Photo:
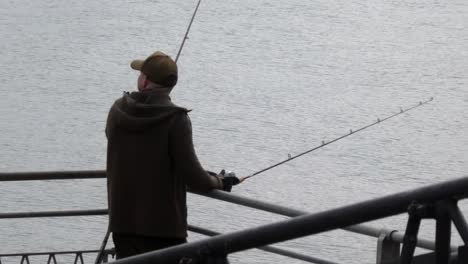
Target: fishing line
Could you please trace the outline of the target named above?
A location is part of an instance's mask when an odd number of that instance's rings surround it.
[[[432,101],[434,97],[432,97],[426,101],[422,101],[417,104],[406,109],[400,108],[399,112],[391,115],[382,119],[378,118],[375,122],[367,125],[355,130],[351,130],[346,134],[327,142],[323,141],[322,140],[322,144],[299,154],[294,156],[288,155],[288,159],[284,160],[254,173],[241,179],[241,182],[247,179],[255,176],[269,170],[288,162],[309,153],[326,146],[335,142],[364,130],[368,128],[381,123],[392,118],[407,112],[424,105]]]
[[[201,0],[199,0],[197,4],[189,24],[186,31],[183,39],[175,59],[176,64],[181,53],[185,43],[186,39],[188,39],[188,36],[190,29],[195,17],[201,2]],[[100,264],[103,258],[103,253],[107,244],[110,234],[110,226],[108,226],[108,228],[104,238],[102,242],[101,247],[99,251],[95,260],[95,264]]]

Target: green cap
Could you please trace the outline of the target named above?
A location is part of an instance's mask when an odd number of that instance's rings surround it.
[[[160,51],[156,51],[144,60],[136,60],[132,61],[130,65],[132,69],[141,71],[142,73],[146,75],[148,79],[154,83],[162,85],[168,87],[172,87],[176,85],[178,77],[178,71],[176,63],[172,59],[171,57]]]

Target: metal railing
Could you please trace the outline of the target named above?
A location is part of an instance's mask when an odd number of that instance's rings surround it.
[[[118,260],[113,263],[120,264],[153,263],[166,263],[175,262],[184,257],[197,260],[201,260],[214,256],[224,256],[229,254],[288,240],[316,234],[361,223],[391,216],[409,211],[409,219],[406,231],[401,255],[401,259],[391,260],[387,262],[407,264],[413,263],[418,228],[413,224],[413,220],[418,220],[417,227],[423,218],[432,218],[436,220],[436,249],[434,258],[437,264],[447,264],[451,261],[450,238],[451,234],[450,229],[452,219],[466,245],[459,248],[459,259],[452,260],[461,263],[468,263],[466,244],[468,240],[468,227],[461,213],[456,205],[458,199],[466,198],[468,194],[468,178],[463,178],[391,195],[313,214],[298,216],[285,221],[279,222],[228,234],[224,234],[208,239]]]
[[[316,231],[321,232],[337,228],[361,234],[378,238],[377,263],[386,263],[384,255],[392,255],[391,259],[395,254],[395,247],[394,243],[398,243],[398,254],[399,252],[399,244],[405,242],[405,234],[394,230],[380,229],[361,224],[353,225],[354,224],[368,221],[405,212],[412,201],[432,202],[445,199],[449,197],[466,198],[468,187],[467,178],[422,188],[410,192],[406,192],[350,206],[352,208],[367,206],[377,203],[384,208],[383,213],[377,209],[359,213],[367,216],[381,213],[377,218],[349,223],[344,225],[334,226],[327,221],[328,229]],[[339,214],[341,218],[356,219],[354,215],[343,216],[344,211],[352,209],[346,207],[338,208],[332,213],[328,211],[312,215],[307,212],[264,202],[219,191],[214,191],[207,194],[197,194],[216,199],[286,216],[293,217],[290,221],[330,213],[329,217],[333,218]],[[77,179],[105,178],[105,171],[69,171],[65,172],[44,172],[0,173],[0,181],[62,180]],[[96,210],[58,211],[38,212],[0,213],[0,218],[51,217],[98,215],[107,215],[107,209],[98,209]],[[262,244],[251,244],[244,241],[248,236],[241,239],[243,245],[250,245],[249,248],[257,247],[263,250],[296,258],[315,263],[333,263],[333,262],[307,256]],[[468,234],[465,221],[457,207],[449,206],[452,215],[456,215],[453,219],[466,245]],[[204,241],[215,241],[226,239],[231,242],[233,237],[223,237],[232,235],[220,235],[215,232],[197,227],[190,226],[190,231],[212,236],[218,236]],[[417,238],[415,246],[436,251],[438,245],[434,242]],[[234,234],[242,233],[241,237],[251,232],[256,233],[260,231],[245,230]],[[187,245],[176,247],[181,248],[178,255],[192,251],[185,252]],[[203,247],[216,248],[211,242],[205,242],[209,244],[199,244]],[[388,204],[393,204],[397,200],[400,207],[391,209]],[[159,259],[159,255],[164,253],[151,254],[150,260]],[[457,248],[449,245],[448,252],[457,252]],[[237,252],[223,249],[223,254]],[[138,262],[130,262],[139,264],[140,259],[133,259]],[[307,224],[318,225],[314,221]],[[259,228],[268,229],[270,225]],[[266,244],[275,243],[276,239]],[[283,223],[272,224],[277,226]],[[440,190],[445,190],[441,195]],[[419,195],[411,195],[415,192]],[[387,253],[393,250],[392,254]],[[210,252],[219,252],[215,250]]]
[[[54,171],[52,172],[26,172],[4,173],[0,173],[0,181],[14,181],[57,180],[90,179],[105,178],[105,171],[70,171],[58,172]],[[94,209],[92,210],[78,210],[56,211],[22,212],[0,213],[0,219],[28,218],[49,217],[91,216],[108,215],[108,209]],[[55,255],[76,253],[75,263],[82,259],[81,255],[88,253],[98,253],[98,250],[85,250],[83,251],[55,252],[25,253],[0,254],[0,264],[2,257],[15,256],[21,257],[21,263],[29,263],[28,256],[39,255],[49,255],[48,263],[55,263]],[[317,258],[271,246],[264,246],[257,249],[284,256],[301,260],[306,262],[322,264],[338,264],[334,262]],[[188,230],[192,232],[208,236],[212,236],[219,235],[219,233],[199,227],[189,225]],[[114,255],[114,250],[105,250],[104,260],[106,263],[109,255]]]
[[[0,264],[2,263],[1,258],[12,257],[21,257],[20,264],[30,264],[30,257],[39,256],[47,256],[47,264],[57,264],[58,262],[56,256],[61,255],[75,255],[73,263],[76,264],[80,263],[84,264],[83,254],[97,254],[99,250],[80,250],[78,251],[65,251],[43,252],[24,252],[18,253],[0,254]],[[110,256],[114,257],[115,253],[114,249],[108,249],[103,252],[104,257],[102,262],[108,262],[108,257]]]
[[[60,180],[83,179],[106,178],[105,171],[97,171],[67,171],[59,172],[55,171],[49,172],[26,172],[0,173],[0,181],[22,181],[45,180]],[[294,209],[290,207],[286,207],[240,196],[230,193],[215,190],[210,193],[194,193],[199,195],[224,201],[285,216],[293,217],[310,213],[306,211]],[[97,210],[90,210],[41,212],[19,213],[0,213],[0,218],[40,217],[74,216],[99,215],[107,214],[107,209],[99,209]],[[363,224],[342,228],[345,230],[352,232],[377,238],[383,233],[389,233],[389,239],[395,242],[403,243],[403,233],[392,230],[382,229]],[[421,239],[416,246],[423,248],[433,250],[435,249],[435,242]]]
[[[4,213],[0,214],[0,219],[24,218],[47,217],[58,217],[81,216],[89,216],[108,215],[108,209],[100,209],[98,210],[86,210],[64,211],[54,211],[32,212]],[[17,256],[22,258],[20,263],[29,263],[28,256],[43,255],[48,255],[49,257],[48,263],[56,263],[54,257],[51,262],[51,257],[55,255],[72,254],[76,254],[75,264],[80,260],[80,263],[83,263],[82,256],[83,254],[98,253],[98,250],[83,250],[81,251],[66,251],[24,253],[0,254],[0,264],[1,264],[1,257],[10,257]],[[271,246],[258,247],[258,249],[268,252],[278,254],[284,256],[293,258],[312,263],[327,264],[338,264],[334,262],[294,252]],[[205,229],[197,226],[189,225],[188,230],[192,232],[208,236],[214,236],[221,234],[207,229]],[[104,251],[104,262],[107,262],[109,254],[110,255],[114,256],[115,253],[113,249]],[[79,255],[80,259],[77,259]]]

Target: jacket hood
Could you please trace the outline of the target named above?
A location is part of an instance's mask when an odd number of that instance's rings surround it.
[[[141,130],[164,121],[175,114],[180,113],[186,113],[190,111],[185,108],[180,107],[172,103],[170,97],[167,95],[163,95],[154,90],[149,90],[149,91],[126,93],[125,92],[123,97],[117,100],[111,108],[111,115],[112,115],[116,126],[122,127],[128,130]]]

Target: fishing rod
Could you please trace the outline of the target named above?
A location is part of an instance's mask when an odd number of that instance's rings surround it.
[[[175,61],[177,63],[179,57],[184,46],[186,39],[188,39],[188,35],[192,24],[201,2],[201,0],[199,0],[197,4],[189,24],[186,31],[183,39],[176,56]],[[104,238],[102,242],[101,247],[95,260],[95,264],[97,264],[101,263],[103,256],[104,251],[108,241],[110,234],[110,226],[108,226],[108,228]]]
[[[399,112],[391,115],[382,119],[378,118],[375,122],[367,125],[355,130],[351,130],[346,134],[327,142],[323,141],[322,140],[322,144],[299,154],[294,156],[289,155],[288,159],[282,161],[263,169],[256,172],[248,176],[241,178],[240,181],[242,182],[249,178],[251,178],[257,175],[274,168],[304,155],[326,146],[335,142],[364,130],[368,128],[381,123],[392,118],[402,114],[429,103],[429,102],[433,101],[433,97],[432,97],[426,101],[422,101],[417,104],[406,109],[400,108]]]
[[[199,0],[193,13],[192,17],[188,26],[185,34],[179,49],[175,59],[176,64],[177,62],[179,57],[184,46],[186,39],[188,39],[188,35],[197,12],[200,4],[201,2],[201,0]]]

